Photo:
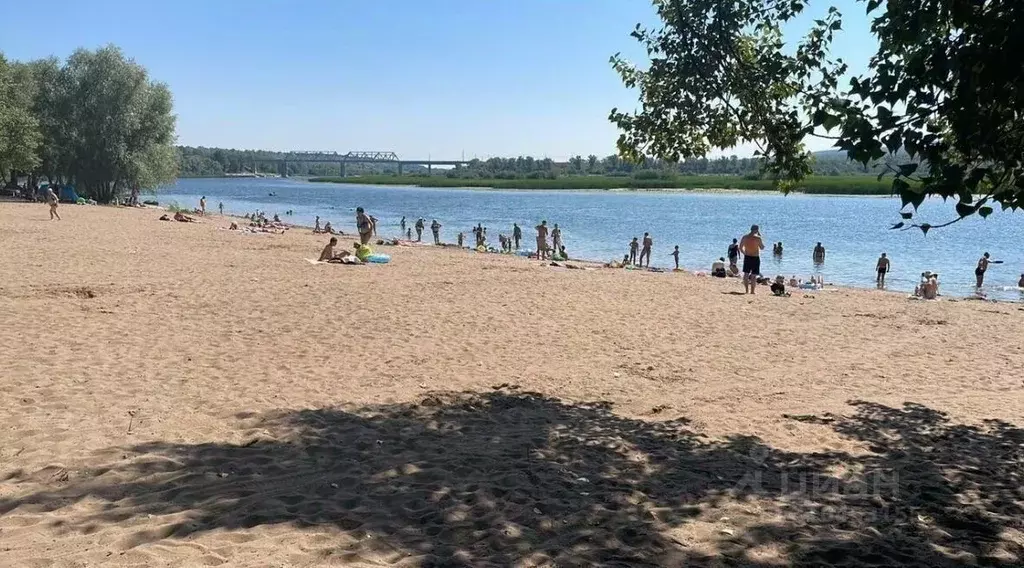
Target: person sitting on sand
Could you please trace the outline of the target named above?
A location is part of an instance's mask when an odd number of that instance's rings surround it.
[[[330,234],[334,234],[334,231],[332,227],[330,221],[326,222],[323,229],[323,233]]]
[[[327,245],[323,249],[317,261],[324,262],[330,261],[336,258],[336,254],[333,248],[338,244],[338,239],[335,237],[331,237]]]
[[[353,243],[354,251],[354,255],[362,262],[366,262],[368,257],[372,255],[372,249],[367,245],[359,243]]]
[[[781,275],[777,275],[774,281],[770,286],[771,292],[776,296],[787,296],[784,277]]]
[[[727,275],[730,277],[736,277],[740,276],[740,271],[739,266],[735,263],[730,262],[727,271]]]
[[[231,230],[238,230],[239,228],[238,224],[235,222],[231,222],[228,229]]]
[[[564,245],[561,245],[558,252],[561,257],[562,260],[569,260],[569,258],[568,254]]]
[[[173,217],[175,221],[184,222],[195,222],[195,219],[189,216],[185,215],[179,211],[175,213]]]
[[[273,222],[276,223],[280,223],[279,215],[275,213],[273,217]]]
[[[679,270],[679,255],[680,253],[678,245],[676,245],[673,252],[669,254],[674,258],[675,270]]]
[[[720,257],[717,261],[713,262],[711,269],[711,274],[713,277],[724,278],[726,277],[726,268],[725,261],[724,257]]]
[[[171,220],[169,216],[167,214],[163,214],[158,220],[165,221],[169,221]]]
[[[930,272],[926,272],[926,276],[920,287],[920,296],[927,300],[932,300],[937,299],[939,287],[938,275]]]
[[[788,285],[792,288],[798,288],[800,284],[800,282],[796,277],[794,274],[790,279]]]

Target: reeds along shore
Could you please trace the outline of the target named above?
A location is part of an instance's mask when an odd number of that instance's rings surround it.
[[[1020,470],[1024,465],[1020,368],[1024,368],[1024,313],[1014,304],[908,301],[901,295],[842,289],[783,298],[739,295],[739,283],[689,275],[605,270],[562,270],[537,261],[437,247],[392,247],[386,266],[309,265],[327,238],[296,229],[277,236],[224,230],[229,220],[210,216],[197,223],[159,222],[160,210],[61,205],[62,221],[49,222],[46,205],[0,203],[0,353],[0,565],[239,566],[335,564],[358,566],[745,565],[950,566],[973,563],[1009,566],[1024,563]]]

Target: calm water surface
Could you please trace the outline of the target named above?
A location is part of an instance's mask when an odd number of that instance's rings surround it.
[[[183,179],[157,193],[161,205],[175,202],[191,209],[204,194],[212,211],[222,202],[226,213],[244,214],[257,209],[281,215],[283,221],[311,226],[317,215],[337,228],[354,233],[354,209],[359,205],[378,218],[378,233],[385,237],[400,235],[399,220],[405,215],[410,225],[419,217],[442,223],[442,239],[453,242],[458,231],[466,233],[479,222],[488,228],[489,242],[496,246],[499,231],[510,235],[513,221],[523,227],[525,245],[532,245],[535,226],[542,220],[559,224],[567,250],[575,258],[621,261],[631,239],[650,231],[655,243],[652,265],[670,267],[672,247],[679,244],[681,266],[693,270],[708,270],[713,260],[724,255],[729,242],[745,233],[753,222],[759,224],[768,248],[761,267],[764,275],[794,275],[806,279],[811,273],[821,273],[829,283],[862,287],[874,287],[874,267],[880,252],[886,252],[893,263],[887,282],[891,290],[911,291],[925,269],[939,273],[942,294],[963,296],[974,293],[973,269],[985,250],[1006,263],[989,268],[984,292],[991,298],[1020,301],[1024,296],[1015,286],[1024,269],[1020,243],[1024,237],[1024,214],[997,212],[987,219],[969,219],[923,236],[919,231],[893,231],[888,229],[898,218],[899,201],[890,198],[761,194],[708,194],[548,191],[500,191],[461,189],[434,189],[313,183],[284,179]],[[942,222],[953,217],[952,205],[930,200],[919,213],[920,221]],[[812,262],[812,248],[820,240],[827,249],[826,264],[817,268]],[[770,243],[783,241],[785,252],[781,260],[771,258]]]

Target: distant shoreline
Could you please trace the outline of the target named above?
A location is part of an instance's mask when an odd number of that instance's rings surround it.
[[[670,192],[675,191],[720,193],[741,192],[779,192],[771,180],[752,180],[737,176],[684,176],[648,179],[622,176],[562,176],[551,179],[450,178],[441,176],[412,176],[374,175],[349,177],[314,177],[307,180],[316,183],[331,183],[377,185],[410,186],[424,188],[569,191],[574,190],[622,191],[639,192]],[[791,191],[797,193],[827,195],[861,195],[888,196],[892,194],[891,182],[887,180],[878,181],[874,176],[809,176]]]

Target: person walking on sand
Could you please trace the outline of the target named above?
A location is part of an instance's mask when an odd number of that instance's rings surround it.
[[[675,270],[679,270],[679,255],[680,253],[678,244],[674,247],[674,251],[669,256],[673,256],[674,260]]]
[[[420,242],[422,238],[422,233],[424,229],[425,224],[424,223],[424,219],[420,218],[415,222],[415,228],[417,235],[417,239],[416,237],[417,242]]]
[[[362,207],[357,207],[355,220],[360,239],[360,243],[365,245],[370,242],[373,232],[373,223]]]
[[[204,216],[205,216],[206,210],[206,200],[205,196],[202,196],[200,200],[200,214]]]
[[[639,257],[639,265],[643,266],[645,255],[646,257],[647,267],[649,267],[651,258],[651,253],[653,244],[653,240],[648,233],[645,232]]]
[[[818,242],[813,251],[813,262],[816,264],[823,264],[825,260],[826,251],[821,242]]]
[[[560,229],[558,224],[556,223],[553,228],[551,232],[552,242],[552,247],[555,252],[559,251],[562,247],[562,233]]]
[[[744,275],[743,278],[745,293],[755,294],[757,279],[760,274],[760,253],[764,248],[763,240],[760,234],[758,225],[754,224],[751,228],[750,232],[742,237],[739,243],[740,252],[744,255],[742,271]]]
[[[514,223],[513,228],[512,238],[514,243],[515,250],[520,250],[520,244],[522,236],[522,231],[518,224]]]
[[[992,260],[989,253],[985,252],[978,262],[976,269],[975,268],[976,284],[977,288],[982,288],[985,274],[990,264],[1001,264],[1003,261]]]
[[[51,185],[51,187],[47,187],[47,201],[49,205],[50,211],[50,220],[62,220],[59,214],[57,211],[59,200]]]
[[[877,262],[876,267],[877,276],[876,277],[876,283],[879,288],[883,288],[885,285],[885,278],[890,266],[890,261],[885,253],[883,252]]]
[[[440,244],[439,232],[442,226],[435,218],[432,222],[431,227],[435,246]]]
[[[313,229],[313,234],[318,234],[322,232],[320,222],[320,217],[316,215],[315,221],[315,225]]]
[[[634,237],[630,243],[629,254],[629,265],[637,265],[639,246],[639,242],[637,237]]]
[[[546,220],[542,220],[541,224],[535,227],[537,234],[536,240],[537,242],[537,254],[539,259],[546,260],[548,257],[548,246],[547,244],[548,228],[546,224]]]

